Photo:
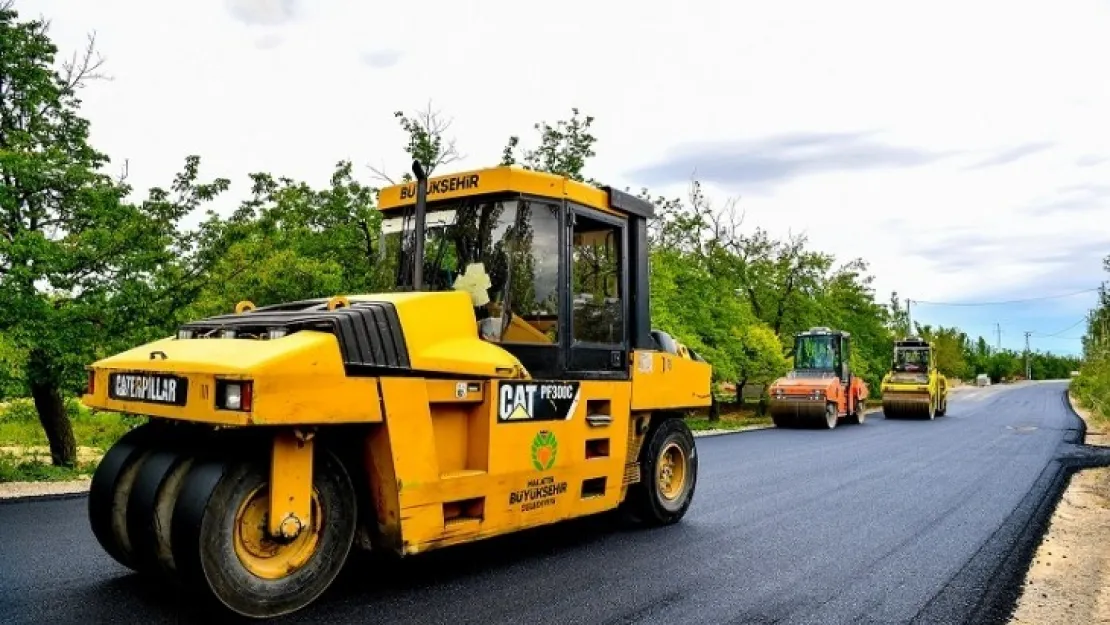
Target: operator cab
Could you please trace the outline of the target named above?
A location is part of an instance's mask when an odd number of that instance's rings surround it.
[[[600,189],[560,176],[508,166],[458,173],[426,180],[426,191],[420,188],[422,179],[381,189],[379,199],[382,221],[381,259],[395,276],[397,290],[435,291],[458,290],[471,294],[481,338],[498,344],[518,358],[535,378],[628,379],[632,349],[661,349],[650,330],[647,248],[647,221],[653,214],[652,204],[608,186]],[[412,235],[424,221],[422,242]],[[419,270],[414,266],[417,255],[424,256]]]
[[[850,333],[843,331],[835,331],[825,327],[815,327],[795,335],[793,354],[794,362],[793,369],[796,377],[814,377],[835,376],[840,378],[842,383],[847,384],[850,379]]]
[[[928,342],[916,337],[912,337],[896,342],[894,352],[894,361],[891,368],[897,372],[906,372],[919,373],[929,371],[931,366],[931,346]]]

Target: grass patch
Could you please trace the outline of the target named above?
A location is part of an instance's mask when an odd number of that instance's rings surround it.
[[[720,419],[715,422],[710,422],[707,416],[688,417],[686,421],[692,431],[720,430],[737,430],[753,426],[771,425],[772,421],[770,416],[758,416],[754,403],[746,403],[742,405],[731,403],[721,403],[720,408]]]
[[[146,418],[130,416],[112,412],[92,411],[74,399],[67,402],[66,408],[78,447],[78,465],[73,468],[54,467],[51,463],[47,440],[32,402],[28,399],[18,399],[0,404],[0,482],[19,481],[58,481],[80,479],[91,475],[104,452],[129,430],[143,422]]]
[[[66,481],[89,478],[95,470],[97,462],[89,462],[79,463],[75,468],[57,467],[52,465],[48,454],[33,454],[29,456],[25,454],[0,453],[0,483],[13,482]]]
[[[1102,429],[1110,425],[1110,354],[1102,354],[1091,358],[1081,367],[1079,376],[1073,379],[1070,384],[1070,391],[1081,407],[1090,412],[1091,420]]]

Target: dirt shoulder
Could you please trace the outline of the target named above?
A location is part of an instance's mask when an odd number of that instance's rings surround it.
[[[1056,509],[1023,583],[1023,589],[1010,623],[1017,624],[1078,623],[1110,623],[1110,495],[1110,468],[1097,468],[1080,471],[1073,476]],[[1087,424],[1086,445],[1110,446],[1110,428],[1077,405],[1069,395],[1072,405]]]
[[[73,471],[75,479],[57,479],[53,476],[46,476],[33,481],[0,481],[0,501],[29,497],[50,496],[87,492],[91,482],[91,475],[84,471]],[[28,446],[0,445],[0,457],[10,462],[31,461],[49,461],[49,448],[41,446]],[[78,454],[78,461],[83,467],[99,460],[102,455],[101,451],[93,447],[79,446],[77,450]]]
[[[86,493],[90,487],[91,479],[45,482],[10,482],[0,483],[0,500],[13,499],[71,494]]]

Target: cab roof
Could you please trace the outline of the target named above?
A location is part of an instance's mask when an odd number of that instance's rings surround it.
[[[649,218],[654,215],[654,208],[652,204],[629,193],[605,186],[599,188],[559,175],[529,170],[516,166],[500,166],[459,172],[428,178],[427,201],[430,205],[440,201],[495,194],[516,193],[553,199],[571,201],[606,212]],[[389,211],[416,205],[416,182],[387,186],[379,191],[378,206],[381,211]]]
[[[805,331],[800,332],[795,335],[799,337],[812,336],[842,336],[849,337],[851,336],[849,332],[841,330],[837,330],[822,326],[820,327],[813,327]]]

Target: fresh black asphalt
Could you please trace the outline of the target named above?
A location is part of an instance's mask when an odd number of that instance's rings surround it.
[[[873,413],[863,426],[842,425],[831,431],[766,430],[697,439],[700,473],[693,507],[681,524],[657,530],[628,530],[603,517],[431,553],[399,562],[370,558],[356,558],[335,587],[309,608],[281,621],[308,623],[518,624],[537,623],[980,623],[1004,620],[1032,550],[1073,465],[1100,461],[1081,447],[1081,423],[1065,405],[1063,381],[967,389],[953,394],[948,415],[932,421],[888,421]],[[88,528],[83,498],[0,504],[0,623],[217,623],[221,618],[199,612],[190,599],[131,575],[101,551]]]

